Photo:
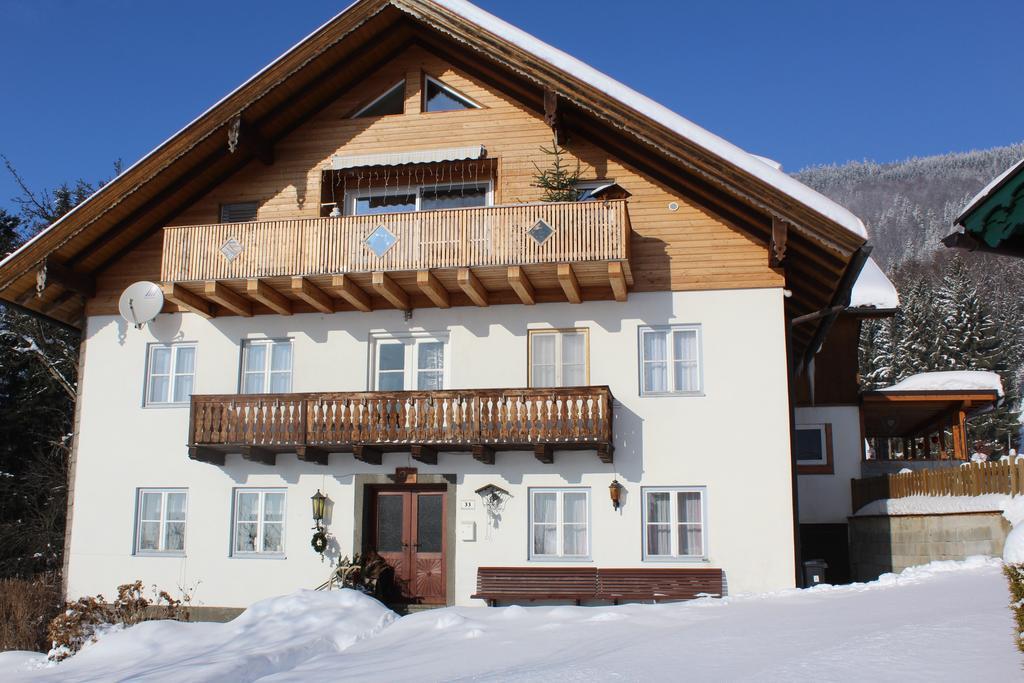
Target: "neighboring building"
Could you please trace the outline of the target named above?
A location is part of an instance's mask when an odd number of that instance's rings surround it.
[[[858,447],[855,376],[816,378],[816,400],[794,412],[789,380],[814,357],[831,327],[848,345],[861,314],[849,294],[867,256],[865,229],[855,216],[768,164],[483,11],[459,0],[362,0],[335,17],[0,264],[0,298],[83,332],[65,574],[69,597],[104,592],[135,578],[170,589],[201,582],[196,597],[204,605],[230,607],[323,582],[329,569],[310,547],[310,496],[327,494],[328,558],[374,551],[392,563],[408,601],[471,605],[479,567],[721,568],[729,593],[786,589],[797,581],[791,428],[832,423],[837,460]],[[581,162],[583,202],[541,203],[535,177],[555,136],[571,168]],[[133,281],[158,281],[167,301],[162,314],[138,330],[118,316],[118,298]],[[620,506],[609,500],[613,481],[622,484]]]
[[[962,232],[954,232],[942,240],[946,247],[994,253],[1024,258],[1024,158],[997,177],[978,193],[967,205],[954,222],[954,228],[963,228]]]

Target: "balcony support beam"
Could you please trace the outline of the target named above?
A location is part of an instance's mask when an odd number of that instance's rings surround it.
[[[198,295],[174,283],[163,283],[160,286],[165,298],[172,303],[180,306],[204,318],[210,319],[215,317],[212,304]]]
[[[608,263],[608,274],[610,284],[615,300],[621,302],[625,302],[628,297],[628,291],[626,278],[622,263],[613,261]]]
[[[256,279],[251,279],[246,281],[246,294],[252,299],[266,306],[276,313],[282,315],[292,315],[292,304],[290,300],[267,283]]]
[[[204,290],[205,298],[214,302],[222,306],[237,315],[245,317],[252,317],[252,308],[251,303],[244,298],[221,283],[216,281],[209,281],[204,284]]]
[[[301,445],[296,447],[297,458],[301,461],[326,466],[328,463],[328,452],[324,449],[313,446]]]
[[[226,461],[226,456],[223,452],[210,448],[199,446],[189,446],[188,450],[189,458],[196,461],[220,466],[224,466]]]
[[[417,285],[422,292],[430,299],[433,304],[439,308],[446,309],[451,306],[449,293],[434,274],[428,270],[421,270],[417,272]]]
[[[614,448],[612,444],[608,443],[600,443],[596,445],[596,449],[598,456],[602,463],[609,464],[613,463],[613,456]]]
[[[291,281],[292,292],[319,312],[328,314],[334,312],[333,300],[328,294],[304,277],[293,277]]]
[[[457,274],[457,280],[460,287],[475,305],[486,308],[489,304],[488,293],[476,275],[468,268],[460,268]]]
[[[472,454],[474,459],[484,464],[493,465],[495,464],[495,451],[491,446],[484,444],[474,444],[472,447]]]
[[[342,298],[359,311],[366,312],[373,311],[369,295],[349,276],[345,275],[337,275],[332,278],[331,286],[331,290]]]
[[[407,311],[411,308],[408,295],[389,275],[382,271],[375,271],[372,275],[372,284],[375,290],[397,309]]]
[[[514,290],[524,305],[532,305],[536,303],[536,298],[534,288],[526,274],[520,266],[512,266],[508,268],[507,277],[510,287]]]
[[[553,451],[553,446],[550,444],[539,444],[534,446],[534,454],[538,461],[545,464],[551,464],[554,462]]]
[[[269,450],[256,446],[240,446],[239,451],[245,460],[271,466],[276,465],[276,454]]]
[[[364,444],[355,444],[353,447],[353,454],[355,459],[368,464],[380,465],[382,461],[382,450],[376,447]]]
[[[412,459],[425,464],[436,465],[438,458],[437,449],[428,445],[415,444],[410,447]]]
[[[582,303],[582,292],[577,278],[570,264],[567,263],[557,264],[557,278],[569,302],[575,304]]]

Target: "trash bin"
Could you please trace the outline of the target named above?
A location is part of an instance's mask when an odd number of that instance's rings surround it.
[[[804,570],[804,575],[805,587],[809,587],[826,582],[825,572],[829,565],[822,559],[813,559],[803,562]]]

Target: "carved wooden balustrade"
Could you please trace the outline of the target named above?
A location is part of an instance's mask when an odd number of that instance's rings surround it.
[[[326,465],[328,452],[352,452],[358,460],[380,464],[382,452],[410,452],[413,458],[426,463],[436,463],[438,451],[471,451],[476,459],[493,465],[496,450],[529,450],[543,462],[552,463],[554,450],[594,449],[605,463],[612,460],[612,397],[607,387],[573,387],[565,388],[285,394],[231,395],[193,395],[189,445],[191,458],[223,465],[225,453],[239,453],[251,460],[273,465],[278,453],[294,452],[303,460]]]

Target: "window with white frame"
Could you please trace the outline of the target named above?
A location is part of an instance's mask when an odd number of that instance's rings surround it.
[[[597,180],[587,180],[577,181],[573,186],[579,193],[576,201],[591,201],[595,199],[594,194],[615,185],[615,181],[611,179],[601,179]]]
[[[644,488],[643,493],[644,553],[645,559],[699,559],[706,556],[705,508],[705,489],[697,487],[670,487],[666,488]]]
[[[374,358],[373,389],[380,391],[422,390],[440,390],[445,388],[447,372],[446,359],[446,339],[436,336],[381,338],[374,342]]]
[[[260,340],[244,340],[242,349],[241,386],[242,393],[250,394],[267,393],[289,393],[292,389],[293,348],[291,340],[258,339]]]
[[[674,394],[699,394],[704,390],[701,363],[701,337],[699,325],[678,325],[662,327],[643,327],[639,329],[641,395]]]
[[[530,490],[530,559],[536,560],[555,559],[585,559],[589,557],[589,516],[590,490],[586,488],[569,488],[561,489],[539,488]]]
[[[281,555],[284,551],[285,491],[278,489],[246,489],[235,490],[233,533],[233,550],[235,555]]]
[[[443,181],[436,183],[390,187],[367,188],[346,193],[346,214],[351,215],[369,215],[460,208],[490,206],[493,200],[492,185],[490,181],[472,182],[456,182]]]
[[[139,489],[137,497],[137,514],[135,551],[139,554],[179,554],[184,553],[187,505],[187,489]]]
[[[574,329],[570,330],[529,330],[529,347],[530,369],[529,386],[534,387],[560,387],[583,386],[589,383],[589,360],[588,355],[589,331],[585,329]]]
[[[196,347],[195,343],[174,343],[172,344],[150,344],[148,351],[145,401],[146,406],[187,404],[194,389],[195,377]]]
[[[482,108],[478,104],[465,95],[439,80],[425,74],[423,86],[423,112],[455,111]]]
[[[832,427],[831,423],[795,425],[795,455],[798,474],[834,474],[832,436]]]

